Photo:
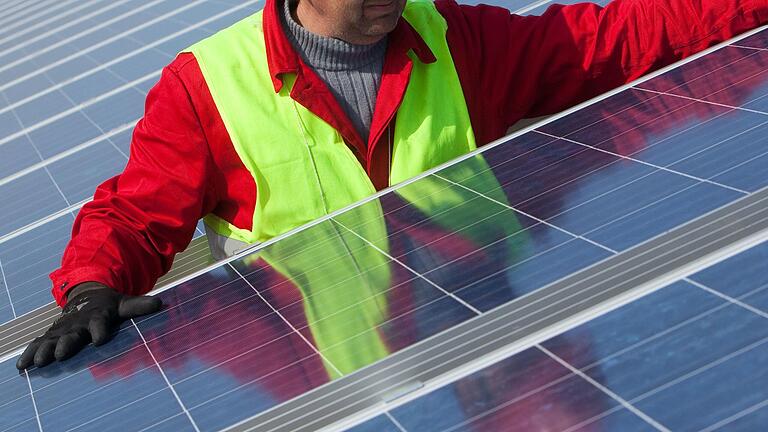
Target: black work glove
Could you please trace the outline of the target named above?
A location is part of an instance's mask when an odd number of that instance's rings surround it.
[[[101,284],[88,283],[74,288],[68,297],[68,301],[60,316],[44,334],[32,341],[19,358],[16,365],[19,370],[25,369],[33,364],[37,367],[43,367],[56,360],[61,361],[73,356],[91,342],[97,346],[108,342],[119,328],[123,321],[143,315],[156,312],[163,306],[160,298],[145,296],[129,296],[121,294]]]

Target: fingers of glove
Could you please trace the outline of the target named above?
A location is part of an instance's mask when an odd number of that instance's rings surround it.
[[[112,325],[106,314],[97,314],[90,319],[89,326],[89,331],[94,345],[99,346],[111,340],[115,330]]]
[[[17,361],[16,365],[17,369],[21,370],[25,369],[29,367],[33,364],[35,355],[39,346],[43,340],[42,338],[38,337],[30,343],[27,347],[23,352]]]
[[[54,353],[56,346],[58,338],[52,339],[47,339],[42,342],[36,351],[34,358],[34,365],[37,367],[43,367],[49,364],[54,361]]]
[[[125,320],[152,313],[159,311],[162,306],[162,302],[158,297],[148,296],[139,296],[135,297],[124,297],[119,304],[118,313],[120,317]]]
[[[84,329],[77,330],[73,330],[59,338],[56,344],[54,355],[56,360],[61,361],[70,358],[85,347],[90,341],[90,334]]]

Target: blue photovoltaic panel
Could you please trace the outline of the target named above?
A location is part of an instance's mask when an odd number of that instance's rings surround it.
[[[128,0],[74,5],[64,13],[38,16],[25,8],[18,11],[18,16],[36,17],[31,22],[38,30],[21,27],[15,31],[0,31],[0,193],[0,212],[5,216],[0,223],[0,255],[21,250],[38,251],[27,263],[0,257],[0,266],[4,266],[9,281],[3,283],[4,296],[0,303],[0,323],[22,314],[53,301],[46,275],[56,268],[70,231],[56,225],[67,218],[59,218],[28,231],[27,227],[68,208],[77,209],[80,202],[90,199],[97,184],[121,172],[127,160],[133,124],[141,117],[147,92],[159,77],[160,68],[172,60],[178,51],[198,40],[245,17],[260,7],[260,2],[186,2],[157,0],[149,2]],[[46,257],[39,256],[39,240],[25,240],[47,238],[50,244],[60,245],[59,250],[50,249]],[[25,230],[20,236],[12,233],[19,229]],[[196,237],[203,233],[200,226]]]
[[[479,371],[397,408],[350,430],[357,432],[376,430],[422,431],[551,430],[587,431],[592,430],[650,431],[660,425],[671,430],[760,430],[768,421],[768,375],[761,366],[768,360],[768,282],[764,270],[768,260],[768,243],[764,243],[681,281],[675,283],[543,343]],[[735,302],[742,302],[755,308],[749,309]]]
[[[15,318],[51,302],[50,282],[47,275],[59,266],[64,248],[69,239],[75,215],[66,214],[61,217],[23,235],[0,244],[0,269],[4,281],[7,285],[6,290],[3,294],[4,299],[10,299],[11,304],[0,306],[0,316]]]
[[[98,386],[81,385],[89,392],[107,387],[137,403],[156,396],[128,397],[135,373],[158,373],[142,349],[149,350],[195,424],[203,430],[215,430],[268,409],[332,380],[357,370],[388,355],[638,243],[748,193],[624,155],[641,154],[654,146],[638,147],[639,141],[624,141],[630,150],[567,139],[575,114],[487,151],[484,158],[474,157],[271,245],[252,257],[245,258],[160,294],[167,307],[162,313],[140,320],[117,335],[122,352],[111,351],[95,368],[92,361],[68,362],[30,373],[36,394],[56,400],[46,383],[73,374],[85,380],[104,378]],[[574,424],[599,416],[601,421],[630,427],[646,425],[613,399],[540,352],[528,352],[538,361],[520,362],[544,369],[542,377],[528,371],[530,389],[561,379],[538,400],[502,392],[492,397],[525,400],[523,412],[548,406],[545,401],[568,401],[556,418]],[[603,101],[583,114],[607,122],[605,113],[621,113],[631,119],[657,112],[649,117],[662,122],[672,103],[654,105],[662,96],[643,97],[633,90]],[[695,206],[670,223],[667,207],[677,204],[664,187],[675,192],[697,187],[712,206]],[[682,303],[689,317],[723,300],[693,288],[695,298],[661,302],[666,306]],[[684,111],[659,130],[672,136],[693,127]],[[633,229],[612,229],[613,225],[646,210],[647,221]],[[177,407],[171,404],[153,420],[181,421]],[[662,332],[674,322],[657,319],[643,330]],[[632,187],[631,202],[615,191]],[[667,288],[653,296],[687,292]],[[625,122],[628,130],[637,131],[640,123]],[[631,306],[657,301],[650,295]],[[61,420],[72,427],[83,418]],[[602,198],[604,206],[589,205]]]
[[[732,69],[760,71],[759,58],[744,54],[755,49],[734,46],[728,55],[743,62],[718,63],[706,57],[492,149],[268,247],[253,256],[236,261],[160,294],[167,306],[160,314],[125,324],[114,343],[87,351],[76,359],[19,376],[8,362],[2,363],[0,382],[8,383],[10,401],[0,403],[10,428],[36,430],[38,422],[44,430],[93,429],[215,430],[264,411],[376,361],[759,189],[761,178],[747,174],[766,168],[754,140],[765,129],[762,111],[726,108],[666,82],[694,83],[700,76],[713,83]],[[80,30],[65,37],[53,33],[16,50],[0,48],[1,118],[0,151],[20,160],[19,170],[40,162],[44,167],[3,183],[17,171],[0,163],[0,200],[14,217],[0,224],[0,237],[88,197],[87,190],[124,164],[130,125],[141,116],[135,105],[157,79],[159,68],[182,48],[260,7],[260,3],[169,2],[125,2],[120,20],[102,27],[103,20],[79,22]],[[491,399],[524,401],[481,424],[488,425],[517,411],[545,413],[550,401],[566,401],[553,418],[572,425],[591,421],[625,430],[647,426],[646,422],[539,350],[520,354],[534,370],[519,372],[520,361],[510,359],[486,380],[496,384],[532,375],[524,384],[532,392],[539,383],[557,382],[539,397],[499,390]],[[69,216],[50,222],[0,244],[0,263],[9,276],[3,286],[13,304],[25,312],[41,295],[35,282],[57,258],[34,245],[44,235],[65,243]],[[717,87],[733,94],[731,106],[745,106],[766,94],[759,77]],[[616,371],[614,385],[627,392],[640,390]],[[731,176],[712,167],[721,147]],[[369,427],[399,427],[386,416],[374,419]],[[684,307],[705,308],[710,304],[684,297]],[[740,42],[748,47],[764,47],[759,36]],[[484,387],[469,384],[465,401]],[[47,210],[29,217],[25,206]],[[659,320],[658,333],[675,323]],[[390,414],[407,428],[411,419]],[[458,410],[441,420],[457,422]],[[695,291],[720,299],[697,284]],[[111,128],[126,129],[107,140]],[[0,313],[13,309],[0,299]],[[651,295],[627,307],[657,299]],[[750,150],[744,154],[732,151],[740,145]],[[569,353],[552,344],[552,352]],[[734,323],[743,315],[724,317]],[[672,286],[653,295],[672,292]],[[28,254],[29,261],[14,259]]]

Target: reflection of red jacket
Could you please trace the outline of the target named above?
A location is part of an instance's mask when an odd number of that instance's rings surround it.
[[[768,5],[765,0],[616,0],[604,8],[590,4],[551,7],[543,16],[514,17],[501,8],[460,6],[450,0],[439,0],[438,9],[450,24],[447,37],[461,81],[477,141],[484,144],[502,136],[509,125],[522,118],[556,112],[768,20]],[[97,281],[129,294],[147,293],[158,277],[169,269],[175,254],[187,246],[199,218],[211,212],[242,228],[250,229],[256,196],[255,183],[236,155],[195,59],[186,53],[169,65],[147,99],[145,118],[135,127],[130,162],[123,173],[99,186],[92,201],[82,209],[75,224],[73,238],[65,251],[62,267],[51,275],[54,295],[61,305],[67,288],[84,281]],[[369,143],[365,144],[319,77],[304,65],[279,28],[277,0],[266,1],[264,29],[268,48],[268,61],[276,88],[281,87],[281,73],[298,72],[293,97],[339,130],[378,188],[386,186],[387,149],[380,143],[404,94],[411,66],[408,51],[412,49],[420,61],[429,62],[433,56],[419,36],[402,20],[390,37]]]

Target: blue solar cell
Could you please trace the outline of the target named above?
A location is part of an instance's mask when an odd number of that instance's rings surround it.
[[[753,48],[764,49],[768,44],[768,32],[763,31],[743,39],[734,44],[743,47],[749,47]]]
[[[70,215],[65,215],[17,237],[0,243],[0,263],[8,288],[8,294],[13,302],[15,314],[20,316],[51,302],[50,283],[47,275],[60,265],[63,249],[69,239],[72,227],[73,219]]]
[[[0,178],[4,178],[40,161],[39,157],[30,143],[26,136],[22,136],[0,145]]]
[[[80,112],[74,112],[66,116],[29,132],[29,137],[38,148],[44,158],[48,158],[101,135],[103,133]]]
[[[610,423],[617,426],[616,430],[649,430],[648,425],[638,418],[628,413],[612,418],[611,414],[620,412],[621,406],[614,400],[537,349],[529,349],[430,393],[391,411],[391,415],[408,431],[479,430],[564,430],[572,427],[587,426],[587,430],[601,430]]]
[[[3,430],[26,431],[37,431],[38,427],[35,417],[34,405],[29,390],[29,385],[26,376],[18,372],[11,361],[0,362],[0,385],[3,390],[0,394],[0,427]]]
[[[586,237],[599,243],[618,251],[622,251],[694,219],[744,196],[742,193],[705,183],[698,183],[673,195],[669,195],[665,198],[619,220],[614,221],[587,234]]]
[[[138,430],[155,424],[184,411],[174,396],[134,327],[129,322],[111,343],[97,349],[91,347],[70,362],[56,364],[49,368],[29,372],[42,427],[63,430],[78,427],[89,430],[128,429]]]
[[[381,415],[370,420],[355,427],[348,429],[348,432],[402,432],[401,429],[385,416]]]
[[[0,133],[4,138],[19,131],[21,127],[13,113],[13,112],[7,111],[0,114]]]
[[[62,91],[70,97],[74,101],[79,104],[104,94],[121,85],[122,81],[109,70],[101,70],[81,79],[77,80],[62,87]]]
[[[156,49],[166,53],[172,53],[179,52],[189,47],[195,43],[206,37],[208,33],[200,29],[192,29],[169,40],[159,44]]]
[[[106,180],[120,173],[124,168],[127,162],[126,156],[112,144],[111,140],[105,140],[96,144],[59,161],[52,163],[48,168],[56,183],[70,202],[75,203],[92,196],[96,186]]]
[[[28,103],[22,105],[14,109],[24,127],[28,127],[43,121],[61,112],[73,107],[72,102],[65,97],[61,92],[56,91],[44,95]]]
[[[38,170],[7,184],[0,186],[0,214],[4,215],[0,222],[0,237],[15,230],[66,207],[66,202],[44,170]]]
[[[99,62],[88,56],[78,58],[79,61],[75,62],[66,62],[56,67],[51,68],[45,72],[45,76],[54,82],[49,84],[49,88],[52,84],[64,82],[80,74],[85,70],[89,70],[99,66]],[[35,59],[35,62],[39,64],[43,67],[51,63],[46,61],[46,59]]]
[[[133,88],[128,88],[110,97],[95,103],[82,110],[101,130],[105,132],[135,121],[142,117],[144,110],[144,100],[146,95]]]
[[[650,416],[671,429],[702,429],[739,414],[765,401],[768,395],[765,390],[768,378],[757,365],[764,364],[768,356],[766,318],[720,298],[687,282],[678,282],[542,344],[547,348],[613,391]],[[730,281],[739,285],[729,294],[742,297],[762,293],[767,287],[742,276],[741,270],[757,272],[763,267],[755,262],[764,257],[766,248],[763,244],[695,275],[690,279],[728,288]]]
[[[110,70],[126,80],[131,81],[145,78],[146,75],[154,73],[157,74],[149,81],[156,82],[159,78],[159,73],[160,69],[171,61],[173,57],[171,54],[165,53],[155,49],[140,52],[137,56],[133,56],[119,62],[110,67]]]
[[[685,84],[658,90],[677,95],[723,104],[729,106],[740,106],[765,112],[768,107],[768,76],[764,72],[768,62],[768,54],[763,50],[757,50],[733,47],[727,47],[712,54],[711,59],[695,61],[669,74],[671,82]],[[657,79],[648,83],[648,87],[641,85],[641,87],[654,89],[658,86]],[[689,79],[693,74],[697,79]]]
[[[10,103],[15,103],[32,95],[49,89],[51,85],[50,81],[43,75],[32,75],[3,89],[3,92]]]
[[[764,311],[768,311],[768,305],[766,295],[768,288],[768,272],[764,271],[768,263],[768,243],[764,243],[696,274],[690,277],[694,281],[731,297],[739,299]]]

